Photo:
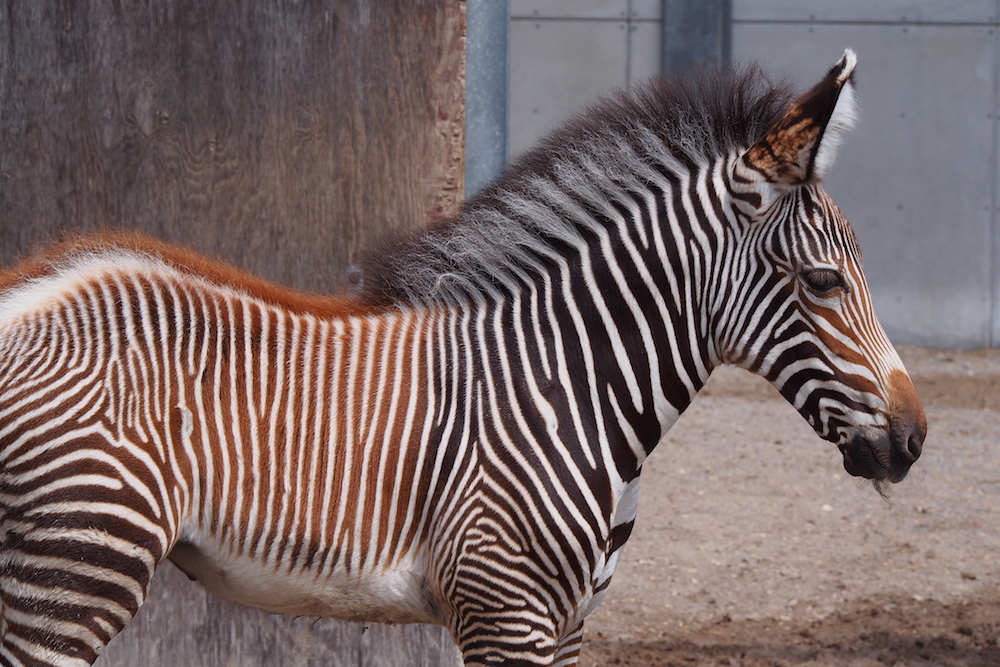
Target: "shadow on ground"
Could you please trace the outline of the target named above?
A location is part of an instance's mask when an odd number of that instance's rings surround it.
[[[854,603],[829,617],[810,622],[768,620],[736,622],[724,618],[704,628],[665,628],[662,639],[650,640],[608,639],[591,635],[585,643],[581,667],[594,667],[607,665],[656,667],[697,665],[739,667],[865,667],[869,666],[914,667],[982,667],[1000,665],[1000,599],[973,600],[949,604],[928,600],[889,598]]]

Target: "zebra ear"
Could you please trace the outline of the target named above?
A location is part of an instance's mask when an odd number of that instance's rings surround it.
[[[857,118],[857,106],[853,78],[857,60],[853,51],[848,48],[838,63],[834,65],[823,80],[791,103],[784,113],[771,127],[763,139],[750,148],[742,157],[746,165],[762,174],[766,181],[782,186],[793,187],[821,180],[828,172],[834,161],[837,149],[845,132],[852,128]]]

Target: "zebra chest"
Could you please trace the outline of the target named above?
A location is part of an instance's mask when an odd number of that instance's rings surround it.
[[[405,560],[388,567],[370,571],[360,570],[351,572],[342,567],[299,567],[265,562],[249,556],[234,553],[219,542],[207,538],[196,541],[179,541],[168,556],[181,571],[213,593],[242,604],[275,613],[328,617],[357,622],[404,623],[441,623],[441,618],[427,597],[424,579],[416,563]]]

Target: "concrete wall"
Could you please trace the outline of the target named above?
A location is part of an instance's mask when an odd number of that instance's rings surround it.
[[[768,70],[805,88],[814,83],[848,46],[858,51],[861,124],[845,143],[826,187],[853,223],[864,252],[866,270],[881,321],[894,341],[954,349],[1000,345],[1000,240],[997,206],[997,122],[1000,1],[988,0],[733,0],[733,59],[760,61]],[[515,155],[558,121],[600,93],[635,82],[659,70],[663,13],[658,0],[513,0],[511,30],[511,150]]]
[[[643,80],[659,72],[662,25],[662,0],[511,0],[510,57],[510,150],[513,157],[529,147],[543,134],[569,115],[580,110],[602,93]]]

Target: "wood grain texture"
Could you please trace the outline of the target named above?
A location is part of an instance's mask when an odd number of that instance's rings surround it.
[[[306,617],[285,617],[238,606],[211,595],[168,563],[158,571],[153,582],[153,592],[130,626],[113,640],[94,667],[120,667],[180,665],[198,667],[285,667],[458,667],[461,663],[459,652],[444,628],[420,625],[388,626],[377,624],[366,625]]]
[[[0,14],[0,262],[7,263],[62,234],[110,228],[137,230],[219,257],[278,282],[307,290],[328,291],[340,283],[359,250],[381,235],[455,212],[462,194],[465,8],[461,0],[335,0],[328,2],[275,2],[271,0],[218,0],[208,3],[177,0],[132,3],[4,0]],[[443,629],[419,626],[368,628],[334,621],[273,616],[213,598],[166,563],[154,580],[150,599],[127,630],[114,640],[97,664],[103,667],[131,665],[351,665],[458,665],[458,653]]]
[[[140,230],[227,259],[278,282],[321,291],[335,284],[359,250],[386,231],[413,226],[456,210],[461,192],[464,103],[464,4],[455,0],[337,0],[325,3],[222,0],[210,4],[177,0],[133,3],[8,0],[0,18],[0,261],[7,262],[58,233],[111,227]]]

